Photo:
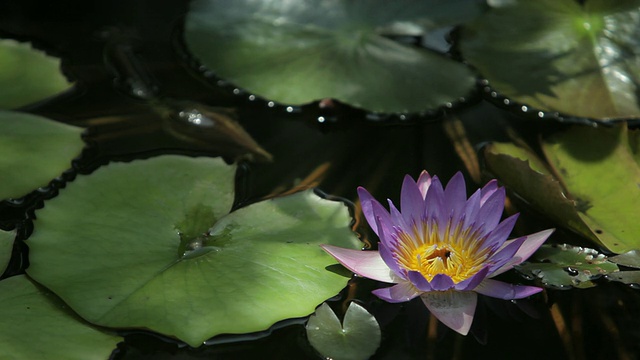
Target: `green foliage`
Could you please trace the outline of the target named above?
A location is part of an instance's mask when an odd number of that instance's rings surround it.
[[[27,270],[30,275],[60,296],[79,314],[92,323],[110,327],[145,328],[178,338],[197,347],[210,337],[224,333],[244,333],[265,330],[279,320],[309,315],[319,303],[336,294],[345,286],[347,279],[326,269],[334,260],[319,247],[322,242],[356,249],[360,243],[350,228],[351,217],[344,203],[322,199],[310,191],[256,203],[228,214],[233,198],[234,166],[227,166],[221,159],[163,156],[129,164],[113,163],[88,176],[79,177],[37,213],[36,229],[29,241],[31,265]]]
[[[0,111],[0,153],[7,155],[0,157],[0,199],[13,198],[19,198],[40,187],[48,186],[49,182],[71,167],[71,162],[75,157],[79,156],[84,145],[80,135],[83,129],[56,122],[39,116],[9,111]]]
[[[0,40],[0,109],[8,109],[17,108],[59,93],[69,88],[70,84],[60,72],[60,61],[32,48],[27,44],[22,44],[12,40]]]
[[[640,115],[640,105],[636,95],[640,80],[640,41],[637,35],[640,31],[640,0],[615,1],[601,0],[589,0],[583,5],[574,0],[514,0],[492,9],[467,26],[462,33],[460,46],[464,57],[488,79],[493,88],[512,99],[541,110],[558,112],[569,115],[593,118],[605,118],[636,117]]]
[[[615,273],[619,271],[617,265],[609,261],[606,256],[599,254],[596,250],[563,244],[564,245],[543,245],[534,255],[530,260],[517,266],[516,269],[528,276],[540,278],[544,285],[550,287],[564,289],[571,287],[586,288],[596,286],[592,281],[606,274]]]
[[[307,337],[312,346],[324,357],[339,360],[357,360],[370,358],[381,344],[381,330],[375,318],[361,306],[355,302],[351,302],[345,314],[342,324],[336,315],[326,303],[322,304],[310,318],[306,326]]]
[[[185,26],[185,37],[188,48],[203,64],[218,75],[255,94],[287,105],[299,105],[326,98],[333,98],[354,106],[377,112],[410,112],[428,110],[454,102],[470,93],[476,80],[467,66],[430,51],[391,40],[388,36],[419,36],[436,29],[466,21],[479,13],[478,0],[429,0],[425,1],[405,0],[370,0],[362,1],[310,0],[304,1],[198,0],[192,2]]]

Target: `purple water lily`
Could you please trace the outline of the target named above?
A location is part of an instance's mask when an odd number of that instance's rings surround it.
[[[538,287],[514,285],[491,279],[527,259],[552,234],[554,228],[508,241],[508,237],[516,222],[517,214],[500,222],[504,206],[505,192],[494,179],[467,199],[464,179],[461,173],[456,173],[444,189],[437,176],[432,177],[424,170],[416,183],[408,174],[404,180],[401,192],[401,212],[389,201],[390,212],[386,210],[368,191],[361,187],[358,191],[364,214],[368,222],[380,239],[377,251],[361,251],[323,245],[323,249],[333,256],[347,268],[361,276],[396,285],[372,291],[375,295],[389,302],[404,302],[419,296],[431,313],[447,326],[465,336],[471,327],[477,300],[477,293],[507,300],[527,297],[542,290]]]

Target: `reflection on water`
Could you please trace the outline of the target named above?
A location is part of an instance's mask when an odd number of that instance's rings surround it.
[[[327,193],[356,201],[356,186],[365,186],[377,199],[392,198],[396,203],[404,174],[417,175],[423,168],[445,180],[465,165],[458,155],[462,145],[450,141],[441,121],[432,121],[443,112],[427,113],[423,118],[363,113],[330,101],[295,108],[266,101],[225,83],[211,85],[198,70],[185,64],[176,33],[186,9],[186,1],[160,5],[149,0],[128,4],[103,1],[90,5],[80,2],[68,5],[30,0],[3,4],[0,13],[0,35],[31,40],[62,57],[65,72],[78,82],[75,91],[26,110],[79,126],[89,126],[85,137],[90,146],[64,181],[72,180],[75,172],[87,173],[110,160],[129,160],[165,153],[222,156],[229,160],[244,158],[237,180],[234,208],[296,188],[318,187]],[[351,299],[357,298],[378,320],[383,330],[382,345],[374,359],[495,359],[506,358],[531,359],[634,359],[640,352],[640,292],[631,286],[599,280],[597,288],[548,291],[529,300],[505,301],[481,297],[470,337],[460,337],[431,319],[419,299],[405,304],[387,304],[369,293],[380,284],[356,277],[331,305],[340,314]],[[208,358],[317,359],[313,349],[305,342],[303,319],[280,324],[269,333],[221,337],[214,345],[194,350],[145,332],[128,334],[115,359],[185,359]],[[519,121],[509,113],[480,101],[450,113],[460,118],[473,148],[487,141],[506,139],[506,118],[511,127],[532,138],[557,126]],[[33,225],[23,217],[41,205],[43,199],[55,195],[55,187],[44,192],[35,193],[18,202],[0,204],[0,227],[9,228],[18,223],[20,240],[29,236]],[[112,49],[114,37],[104,37],[104,32],[119,31],[141,70],[122,67],[127,61],[105,54],[105,49]],[[515,235],[550,226],[543,218],[524,209]],[[28,266],[24,242],[18,241],[6,277],[22,272]],[[552,241],[583,245],[574,235],[559,231]],[[208,239],[200,238],[184,254],[189,257],[204,249]],[[376,240],[359,218],[358,230],[366,240]],[[531,282],[512,272],[500,275],[512,282]],[[227,125],[210,133],[202,126],[222,123]],[[235,120],[227,115],[220,108],[234,108]],[[197,127],[181,127],[170,121],[185,121]],[[161,99],[161,112],[149,99]],[[174,120],[163,120],[163,110]],[[122,83],[128,84],[129,90],[122,91]],[[141,80],[130,76],[144,74]],[[254,157],[241,157],[250,152]]]

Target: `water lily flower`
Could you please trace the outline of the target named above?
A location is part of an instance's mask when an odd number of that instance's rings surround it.
[[[417,181],[407,175],[402,185],[399,211],[389,199],[389,212],[364,188],[357,188],[364,216],[380,240],[377,251],[361,251],[326,245],[321,247],[349,269],[360,276],[396,285],[372,291],[377,297],[389,302],[404,302],[419,296],[431,313],[447,326],[465,336],[471,327],[477,302],[477,294],[510,300],[527,297],[542,290],[537,287],[508,284],[491,278],[512,268],[525,260],[542,245],[555,229],[550,229],[512,240],[507,239],[515,224],[518,214],[511,216],[500,222],[504,208],[505,192],[494,179],[467,199],[464,179],[460,171],[453,177],[444,189],[437,176],[432,177],[424,170]]]

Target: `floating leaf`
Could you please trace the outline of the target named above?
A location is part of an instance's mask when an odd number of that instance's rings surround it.
[[[543,142],[543,150],[551,166],[570,195],[575,200],[579,215],[583,222],[592,229],[600,243],[613,252],[620,253],[640,248],[640,223],[631,214],[636,213],[640,202],[640,166],[636,162],[628,141],[629,135],[625,123],[609,128],[596,128],[577,126],[565,132],[557,134]]]
[[[28,241],[31,265],[26,272],[62,298],[84,318],[96,324],[112,327],[145,328],[178,338],[193,346],[200,346],[207,338],[224,333],[244,333],[262,330],[283,319],[308,316],[319,303],[336,294],[345,286],[348,279],[325,269],[335,261],[320,248],[319,244],[328,243],[354,248],[361,244],[350,228],[351,217],[344,203],[322,199],[310,191],[256,203],[228,214],[232,203],[235,167],[226,165],[221,159],[162,156],[143,161],[111,164],[88,176],[80,176],[55,198],[46,202],[44,209],[38,211],[34,234]]]
[[[5,39],[0,41],[0,109],[17,108],[59,93],[69,88],[70,84],[60,71],[60,60],[33,49],[29,45]]]
[[[290,105],[300,105],[327,98],[333,98],[357,107],[379,112],[411,112],[431,109],[454,102],[468,95],[475,83],[475,76],[466,66],[431,51],[391,40],[388,36],[419,36],[428,31],[464,22],[479,12],[480,1],[470,0],[394,0],[339,1],[335,0],[280,1],[270,0],[197,0],[191,2],[191,7],[186,19],[185,36],[187,47],[204,65],[218,75],[251,92],[271,100]]]
[[[609,258],[609,260],[619,265],[625,266],[629,267],[640,268],[640,251],[636,250],[632,250]]]
[[[14,241],[16,235],[16,231],[8,231],[0,230],[0,274],[2,274],[6,269],[11,259]]]
[[[515,100],[542,110],[559,112],[570,115],[593,118],[640,117],[640,107],[638,93],[640,81],[640,39],[637,35],[640,31],[640,0],[611,1],[607,0],[588,0],[583,3],[573,0],[515,0],[501,3],[497,7],[487,12],[462,31],[460,48],[465,58],[487,78],[494,89]]]
[[[605,275],[605,278],[610,281],[620,282],[625,284],[634,285],[635,289],[640,287],[640,271],[620,271],[611,274]]]
[[[19,275],[0,281],[0,316],[2,320],[0,324],[0,359],[32,359],[53,360],[62,359],[76,360],[107,359],[114,350],[122,338],[105,333],[92,327],[79,318],[51,293],[35,285],[25,275]]]
[[[487,146],[484,151],[485,163],[490,172],[504,183],[509,190],[525,201],[536,210],[548,217],[555,222],[573,230],[594,242],[599,242],[597,236],[582,220],[578,214],[575,201],[568,199],[562,186],[549,172],[542,160],[537,157],[531,150],[519,147],[511,143],[494,143]]]
[[[345,314],[343,324],[327,304],[323,303],[310,318],[306,326],[307,336],[310,343],[323,357],[338,360],[352,360],[369,359],[375,352],[381,343],[381,331],[378,323],[375,318],[361,306],[354,302],[351,302]]]
[[[71,161],[80,154],[84,144],[80,136],[83,129],[56,122],[39,116],[9,111],[0,111],[0,173],[0,199],[17,198],[25,195],[39,187],[47,186],[49,182],[71,167]]]
[[[571,286],[579,288],[588,288],[596,285],[590,280],[594,280],[605,274],[611,273],[619,271],[617,265],[609,261],[607,257],[593,249],[574,246],[564,244],[562,245],[543,245],[534,255],[530,260],[521,264],[516,266],[517,270],[528,276],[539,277],[545,286],[557,288],[567,288]]]

